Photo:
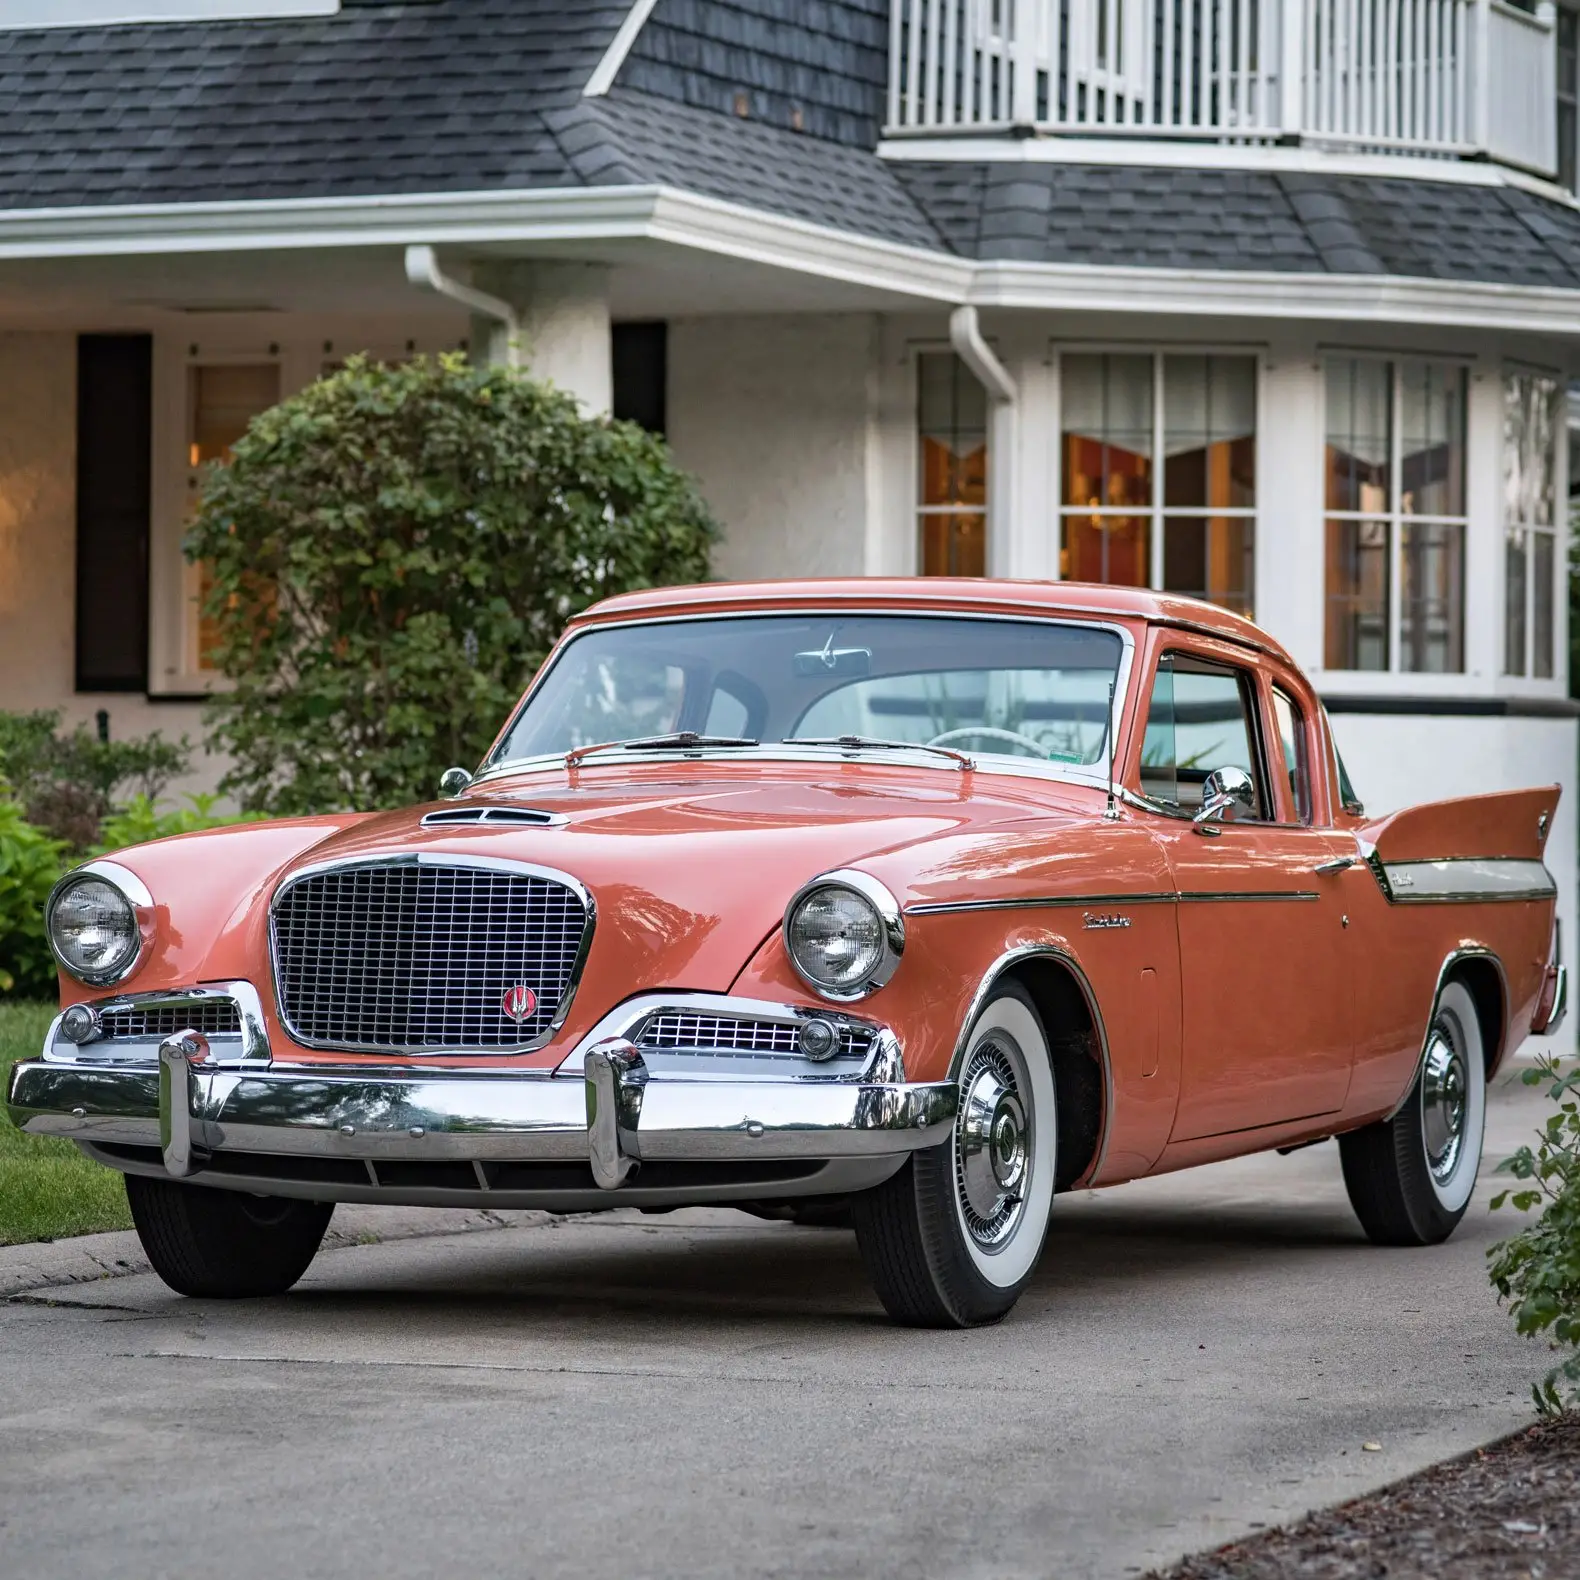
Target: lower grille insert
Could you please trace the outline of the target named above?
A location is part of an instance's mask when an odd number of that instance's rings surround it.
[[[753,1058],[804,1058],[798,1040],[799,1024],[662,1009],[646,1019],[635,1040],[640,1047],[656,1051],[705,1053],[714,1056]],[[870,1051],[875,1033],[870,1027],[841,1023],[839,1049],[834,1058],[865,1059]]]
[[[163,1039],[183,1030],[194,1030],[207,1036],[240,1033],[241,1025],[238,1009],[233,1000],[217,998],[211,1001],[180,1005],[161,1005],[104,1010],[101,1015],[101,1037],[108,1039]]]

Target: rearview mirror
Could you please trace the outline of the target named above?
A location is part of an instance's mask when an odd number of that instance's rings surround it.
[[[1249,774],[1237,767],[1227,766],[1209,772],[1204,780],[1202,805],[1192,819],[1202,832],[1207,832],[1205,825],[1238,819],[1243,816],[1255,817],[1256,809],[1255,785]]]

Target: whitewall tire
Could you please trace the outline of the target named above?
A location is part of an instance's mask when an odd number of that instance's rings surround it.
[[[1453,1232],[1469,1205],[1479,1171],[1483,1144],[1486,1097],[1486,1051],[1475,1000],[1463,980],[1453,979],[1444,984],[1436,1004],[1416,1082],[1403,1106],[1392,1118],[1340,1137],[1341,1160],[1349,1198],[1368,1237],[1381,1245],[1422,1245],[1440,1243]]]
[[[1055,1085],[1047,1039],[1035,1007],[1024,990],[1012,982],[995,990],[974,1021],[959,1072],[960,1102],[953,1134],[943,1143],[916,1154],[884,1185],[853,1200],[852,1209],[862,1256],[885,1308],[895,1320],[914,1326],[961,1327],[999,1320],[1009,1311],[1034,1272],[1047,1232],[1054,1195],[1057,1137]]]

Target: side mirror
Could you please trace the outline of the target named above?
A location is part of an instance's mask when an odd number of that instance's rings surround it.
[[[444,798],[454,798],[459,796],[469,787],[473,780],[473,775],[465,768],[454,766],[445,770],[440,778],[438,787],[440,796]]]
[[[1208,772],[1203,785],[1203,803],[1192,819],[1200,832],[1208,832],[1207,825],[1235,819],[1244,815],[1256,815],[1256,799],[1254,783],[1249,774],[1237,767],[1228,766]]]

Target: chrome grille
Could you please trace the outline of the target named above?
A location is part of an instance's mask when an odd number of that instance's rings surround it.
[[[641,1047],[656,1050],[690,1051],[729,1056],[802,1058],[798,1040],[798,1025],[793,1023],[710,1015],[676,1010],[660,1010],[647,1019],[636,1040]],[[874,1034],[871,1028],[846,1024],[840,1026],[839,1058],[864,1059],[870,1051]]]
[[[295,1039],[311,1046],[367,1050],[512,1049],[544,1042],[568,1005],[591,918],[578,890],[547,875],[498,867],[412,860],[394,863],[355,864],[305,876],[288,884],[274,901],[272,925],[277,986],[282,1018]],[[506,993],[524,985],[536,1001],[519,1022],[505,1012]]]
[[[215,999],[208,1002],[104,1010],[101,1015],[101,1037],[106,1038],[166,1038],[179,1031],[194,1030],[207,1035],[239,1034],[241,1026],[237,1005],[231,999]]]

